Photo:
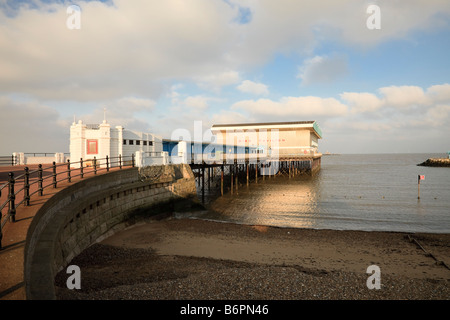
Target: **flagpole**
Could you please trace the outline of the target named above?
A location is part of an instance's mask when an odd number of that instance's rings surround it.
[[[420,181],[425,179],[425,176],[423,175],[418,175],[418,199],[420,199]]]
[[[420,180],[420,174],[418,177],[418,199],[420,199],[420,182],[421,178]]]

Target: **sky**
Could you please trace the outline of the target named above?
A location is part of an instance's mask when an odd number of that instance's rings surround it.
[[[69,152],[69,126],[74,122],[101,123],[105,117],[112,126],[121,125],[130,130],[154,133],[168,139],[181,128],[193,133],[200,123],[205,140],[209,137],[209,128],[214,124],[284,121],[317,121],[323,133],[318,150],[339,153],[444,153],[450,150],[450,6],[449,0],[387,0],[383,1],[341,0],[308,1],[304,0],[198,0],[20,1],[0,0],[0,156],[16,152]],[[71,10],[75,4],[81,11]]]

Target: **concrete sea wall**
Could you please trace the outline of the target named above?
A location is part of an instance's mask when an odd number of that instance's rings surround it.
[[[141,217],[151,216],[164,210],[171,210],[174,206],[189,207],[197,204],[196,195],[195,178],[188,164],[134,168],[116,171],[86,179],[62,190],[47,201],[35,215],[28,231],[25,249],[24,275],[27,299],[55,299],[54,279],[56,274],[65,267],[76,256],[92,244],[102,240],[123,229]]]

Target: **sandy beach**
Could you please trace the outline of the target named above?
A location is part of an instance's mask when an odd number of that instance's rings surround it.
[[[189,299],[202,300],[230,299],[243,300],[364,300],[368,299],[385,300],[450,300],[450,234],[410,234],[406,233],[294,229],[234,224],[182,218],[170,218],[162,220],[149,220],[117,233],[111,237],[90,247],[71,262],[81,268],[81,290],[67,290],[66,285],[67,274],[64,269],[57,275],[56,280],[58,299],[91,299],[160,300]],[[370,265],[377,265],[380,269],[380,289],[368,289],[367,280],[371,274],[365,273]]]

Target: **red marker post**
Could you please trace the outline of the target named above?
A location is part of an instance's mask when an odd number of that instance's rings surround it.
[[[420,182],[421,180],[425,180],[425,175],[418,175],[418,199],[420,199]]]

